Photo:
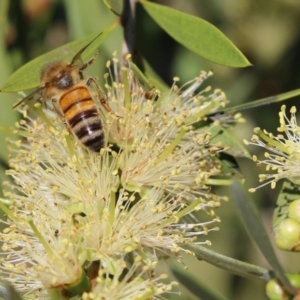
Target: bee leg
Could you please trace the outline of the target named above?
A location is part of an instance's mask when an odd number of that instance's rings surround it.
[[[99,100],[101,104],[107,112],[109,112],[114,115],[119,119],[123,118],[119,116],[115,114],[115,113],[110,107],[107,102],[107,99],[94,78],[90,77],[91,78],[88,78],[86,83],[89,87],[92,83],[94,85],[97,90],[99,96],[98,97]]]
[[[62,114],[60,110],[58,109],[57,102],[58,102],[57,99],[53,98],[52,100],[51,98],[52,104],[52,105],[54,109],[58,115],[59,116],[63,119],[64,119]]]
[[[97,50],[94,54],[94,55],[89,61],[85,63],[80,66],[80,72],[81,72],[94,62],[95,59],[97,58],[99,50],[98,52]]]
[[[51,99],[53,108],[57,114],[60,118],[62,122],[65,126],[67,128],[68,132],[72,137],[73,133],[70,126],[69,125],[66,121],[66,120],[63,115],[59,108],[58,104],[57,104],[58,102],[56,98],[52,98],[54,99]]]
[[[72,134],[71,128],[70,127],[67,123],[63,115],[59,109],[58,108],[57,103],[57,99],[52,99],[52,104],[54,109],[57,114],[61,119],[61,120],[65,125],[69,133]]]

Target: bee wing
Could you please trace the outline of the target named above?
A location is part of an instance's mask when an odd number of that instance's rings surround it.
[[[34,99],[39,100],[37,99],[41,98],[41,92],[44,87],[42,86],[38,88],[28,95],[22,99],[13,106],[13,110],[14,109],[23,103],[29,100],[33,100]]]
[[[79,51],[73,58],[70,64],[72,66],[79,66],[83,64],[84,64],[82,59],[81,56],[84,51],[103,33],[101,31],[101,33],[96,36],[96,37],[80,50]]]

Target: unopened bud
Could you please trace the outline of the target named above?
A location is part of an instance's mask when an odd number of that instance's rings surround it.
[[[297,200],[296,200],[291,203],[290,203],[288,211],[289,215],[289,217],[298,221],[299,223],[300,221],[300,199],[299,199]]]
[[[287,218],[280,222],[279,224],[275,229],[275,242],[278,247],[279,248],[283,250],[292,251],[300,251],[300,223],[296,220],[289,218]]]

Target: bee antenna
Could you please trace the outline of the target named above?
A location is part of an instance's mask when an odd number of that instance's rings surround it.
[[[24,102],[33,98],[34,98],[34,95],[38,94],[47,86],[43,85],[45,86],[42,86],[38,88],[31,93],[27,96],[22,99],[13,106],[13,110],[14,109],[20,105]]]
[[[79,51],[73,58],[70,64],[68,65],[72,65],[71,66],[75,64],[76,61],[81,59],[81,56],[84,51],[97,39],[100,35],[102,35],[103,32],[100,33],[91,41],[80,50]]]

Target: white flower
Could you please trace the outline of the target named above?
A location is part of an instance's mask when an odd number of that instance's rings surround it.
[[[143,299],[160,299],[160,295],[164,293],[169,293],[175,283],[167,284],[162,283],[160,279],[165,279],[166,275],[163,274],[159,277],[154,277],[150,275],[156,265],[156,263],[149,262],[148,264],[142,263],[142,259],[141,256],[134,257],[132,266],[128,268],[128,264],[126,264],[127,257],[114,261],[112,259],[104,260],[104,266],[100,266],[100,269],[98,275],[95,279],[94,287],[92,292],[83,294],[82,298],[83,300],[96,299],[122,300]]]
[[[205,114],[214,112],[226,104],[227,100],[223,92],[216,90],[209,94],[211,88],[207,87],[204,91],[195,92],[211,73],[202,72],[199,77],[179,88],[175,84],[177,77],[170,92],[162,95],[157,99],[157,93],[153,93],[153,98],[149,100],[145,99],[145,95],[132,71],[128,71],[127,85],[132,94],[127,95],[123,83],[118,81],[118,65],[115,58],[113,68],[115,75],[110,75],[111,80],[116,79],[111,85],[106,84],[109,98],[108,102],[121,118],[121,124],[115,120],[109,126],[109,141],[115,143],[124,150],[121,156],[119,167],[122,171],[121,176],[121,183],[131,190],[140,192],[144,187],[159,187],[165,189],[168,193],[177,194],[189,201],[200,198],[205,200],[212,198],[216,201],[219,199],[211,194],[207,185],[207,179],[220,173],[220,165],[213,158],[218,152],[222,150],[221,145],[211,145],[209,129],[202,131],[194,129],[192,125],[206,118]],[[125,100],[130,97],[131,101],[127,106]]]
[[[257,163],[258,166],[262,165],[266,165],[266,171],[273,171],[276,173],[260,174],[259,177],[261,182],[267,181],[259,187],[261,187],[271,182],[271,187],[275,189],[276,182],[281,179],[286,178],[297,184],[300,184],[300,173],[299,169],[300,163],[300,127],[298,127],[296,117],[296,108],[292,107],[290,111],[291,115],[290,120],[286,114],[286,106],[283,105],[279,114],[280,126],[278,129],[279,134],[275,136],[271,133],[269,133],[258,128],[254,130],[257,135],[252,136],[251,142],[245,141],[245,143],[265,148],[267,151],[264,155],[266,159],[260,160],[255,156],[253,156],[253,160]],[[251,189],[252,193],[256,189]]]
[[[9,207],[0,204],[7,216],[6,228],[0,235],[3,246],[1,269],[4,278],[10,280],[26,299],[35,295],[36,299],[59,299],[66,295],[84,299],[136,299],[140,298],[159,299],[161,294],[170,290],[171,286],[162,284],[159,276],[153,275],[153,268],[164,255],[172,256],[180,260],[180,252],[184,244],[196,240],[198,236],[213,229],[210,225],[218,219],[206,223],[194,221],[188,225],[184,216],[191,216],[194,210],[206,210],[219,205],[220,196],[210,194],[210,188],[207,184],[211,177],[220,174],[220,165],[215,157],[222,149],[220,145],[211,145],[209,129],[202,130],[196,123],[205,118],[205,114],[214,111],[227,102],[224,94],[220,91],[204,96],[205,92],[194,92],[208,75],[204,73],[188,85],[187,89],[179,89],[175,84],[166,96],[159,96],[156,92],[151,99],[147,99],[146,94],[130,69],[123,69],[128,76],[121,83],[115,59],[115,82],[106,83],[108,102],[114,113],[105,115],[105,121],[109,144],[98,153],[86,150],[65,128],[60,119],[48,119],[39,108],[37,118],[28,118],[24,110],[25,119],[18,124],[17,133],[26,139],[13,143],[9,174],[14,180],[14,184],[9,184],[5,195],[9,200]]]

